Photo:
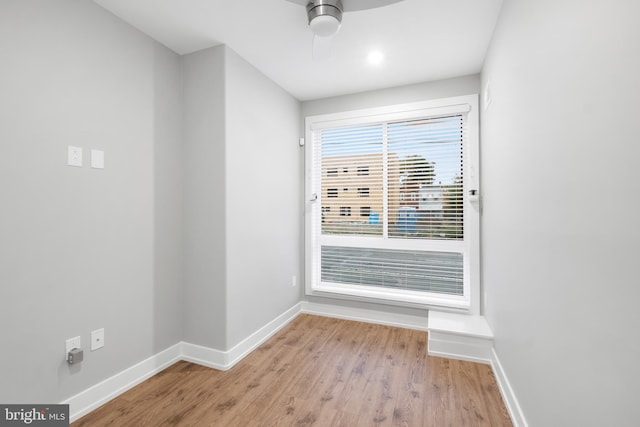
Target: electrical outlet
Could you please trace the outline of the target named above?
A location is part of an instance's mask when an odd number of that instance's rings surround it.
[[[69,352],[73,349],[76,348],[80,349],[81,347],[81,338],[82,337],[79,336],[69,339],[66,340],[65,353],[65,361],[66,359],[67,361]]]
[[[292,277],[292,287],[296,287],[297,285],[297,278],[294,274]]]
[[[82,147],[68,146],[68,158],[67,163],[69,166],[73,166],[82,167],[83,163]]]
[[[102,329],[95,330],[91,332],[91,351],[94,351],[100,348],[104,347],[104,328],[100,328]]]

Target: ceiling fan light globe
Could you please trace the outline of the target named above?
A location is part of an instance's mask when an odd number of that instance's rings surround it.
[[[319,37],[329,37],[335,35],[338,31],[340,27],[340,21],[334,17],[329,15],[320,15],[322,16],[317,16],[310,21],[309,25],[314,34]]]

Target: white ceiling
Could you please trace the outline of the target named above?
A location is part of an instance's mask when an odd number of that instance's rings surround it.
[[[503,0],[406,0],[377,9],[345,13],[341,29],[332,42],[331,57],[322,59],[313,58],[313,36],[307,25],[306,13],[303,7],[283,0],[93,0],[100,5],[179,54],[184,54],[224,43],[298,99],[307,100],[479,73]],[[372,49],[379,49],[386,56],[382,64],[372,67],[366,58]]]

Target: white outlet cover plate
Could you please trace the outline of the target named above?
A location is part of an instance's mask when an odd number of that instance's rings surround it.
[[[83,151],[81,147],[68,146],[68,165],[72,166],[83,167]]]
[[[91,336],[91,351],[94,351],[100,348],[104,347],[104,328],[103,328],[96,330],[92,331]]]
[[[79,336],[66,340],[65,353],[65,360],[69,359],[68,358],[68,354],[72,349],[77,348],[81,348],[81,338],[82,337]]]

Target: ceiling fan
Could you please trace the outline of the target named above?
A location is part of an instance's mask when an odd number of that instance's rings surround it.
[[[388,5],[402,1],[403,0],[286,0],[292,3],[298,4],[306,7],[307,15],[310,28],[316,36],[323,37],[328,37],[336,34],[341,25],[343,12],[350,12],[376,8]]]

